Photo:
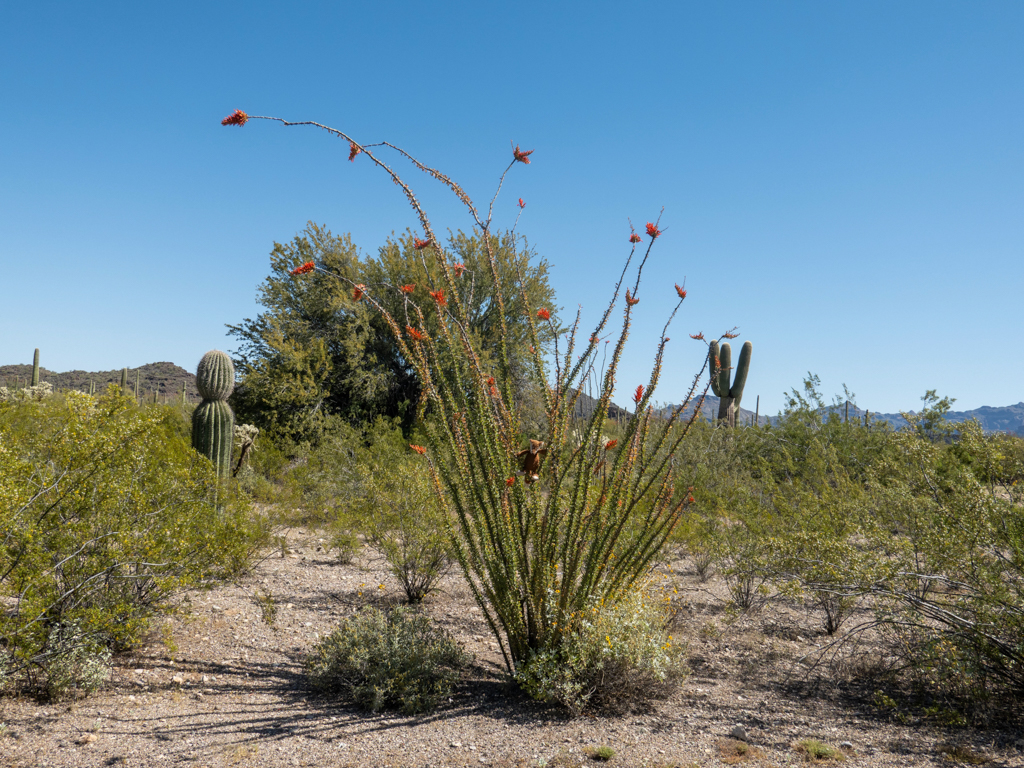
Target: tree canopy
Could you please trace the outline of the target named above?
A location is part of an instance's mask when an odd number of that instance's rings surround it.
[[[312,223],[289,243],[276,243],[271,253],[271,273],[259,288],[259,301],[266,311],[229,328],[240,344],[234,358],[241,377],[232,400],[238,418],[295,441],[316,441],[332,416],[359,425],[380,416],[400,418],[405,429],[413,423],[421,386],[411,366],[402,356],[389,327],[371,304],[354,298],[353,285],[359,285],[396,318],[405,318],[405,300],[415,301],[427,314],[427,333],[436,321],[436,307],[429,293],[443,283],[434,248],[419,248],[411,232],[388,240],[374,256],[361,256],[349,235],[336,236],[324,227]],[[506,308],[513,379],[523,401],[530,401],[532,392],[523,373],[528,346],[528,327],[515,276],[521,272],[530,304],[556,313],[554,293],[548,281],[548,264],[523,241],[508,234],[491,238]],[[451,234],[443,255],[459,276],[460,296],[468,310],[470,330],[485,357],[498,349],[500,326],[496,297],[481,233],[459,233]],[[318,269],[294,276],[292,270],[311,261]],[[400,289],[414,285],[408,294]]]

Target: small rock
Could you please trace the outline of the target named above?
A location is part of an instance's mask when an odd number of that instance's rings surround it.
[[[145,674],[145,670],[141,668],[133,669],[134,673],[134,674],[141,675]]]
[[[847,750],[852,750],[854,747],[853,743],[849,741],[843,741],[839,743],[840,749]]]
[[[748,735],[744,726],[740,724],[735,724],[731,730],[730,735],[737,740],[746,742],[748,739]]]
[[[450,747],[453,748],[461,748],[461,744],[462,743],[454,741],[450,743]]]
[[[184,677],[181,675],[175,675],[171,680],[171,682],[180,685],[184,683]]]
[[[80,736],[76,741],[77,744],[82,745],[88,745],[96,742],[98,738],[95,734],[91,733],[85,733]]]

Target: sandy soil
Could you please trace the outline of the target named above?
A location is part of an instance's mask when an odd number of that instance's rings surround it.
[[[853,685],[822,666],[809,672],[804,659],[826,641],[813,614],[776,600],[753,614],[737,617],[726,611],[725,586],[715,578],[702,585],[685,560],[663,570],[678,593],[675,635],[686,639],[691,674],[676,695],[644,712],[621,716],[569,718],[557,709],[532,702],[506,683],[497,647],[456,573],[424,605],[475,657],[473,668],[448,705],[429,716],[371,715],[306,689],[302,671],[303,655],[343,617],[365,604],[398,601],[400,592],[380,559],[369,554],[345,566],[323,549],[315,533],[295,529],[288,534],[289,552],[276,551],[240,582],[187,595],[181,614],[164,622],[144,649],[119,661],[106,688],[75,701],[47,702],[24,695],[0,699],[0,766],[480,766],[559,766],[598,765],[588,754],[601,745],[615,750],[610,766],[716,766],[728,764],[782,766],[807,762],[796,744],[813,737],[841,749],[850,766],[951,766],[958,762],[950,753],[987,760],[989,766],[1024,766],[1024,726],[992,730],[952,729],[901,720],[874,706],[863,684]],[[265,623],[256,592],[272,594],[278,611],[273,626]],[[736,724],[746,729],[746,743],[730,738]]]

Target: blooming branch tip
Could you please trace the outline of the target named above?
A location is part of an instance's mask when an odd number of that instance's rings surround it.
[[[422,446],[411,444],[409,444],[409,447],[418,454],[423,455],[426,453],[426,448]]]
[[[629,241],[631,243],[637,243],[641,242],[641,237],[637,233],[633,232],[630,236]]]
[[[514,160],[526,164],[530,164],[529,155],[535,151],[531,150],[524,151],[520,149],[519,145],[515,145],[513,150]]]
[[[420,250],[425,248],[430,245],[431,241],[430,239],[424,239],[414,238],[414,245],[415,249]]]
[[[244,111],[236,109],[233,113],[221,121],[221,125],[224,126],[236,125],[240,127],[244,125],[249,120],[249,116]]]
[[[655,223],[648,222],[646,225],[646,234],[652,238],[652,240],[655,239],[662,233]]]
[[[350,142],[350,147],[349,162],[354,161],[355,157],[363,151],[355,142]]]
[[[687,295],[687,292],[685,288],[680,286],[676,283],[675,287],[677,294],[680,299],[685,299]]]
[[[542,308],[537,311],[537,315],[539,319],[545,320],[549,320],[551,315],[549,310],[545,308]]]
[[[289,271],[290,276],[296,276],[308,273],[314,269],[315,265],[313,261],[309,261]]]

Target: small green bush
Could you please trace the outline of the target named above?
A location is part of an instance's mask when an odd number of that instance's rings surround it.
[[[89,689],[92,675],[87,659],[106,647],[117,651],[140,643],[153,617],[164,612],[181,589],[236,574],[248,567],[265,539],[265,526],[231,485],[220,485],[209,462],[197,455],[181,432],[179,415],[165,406],[141,407],[112,388],[106,395],[95,397],[72,391],[41,399],[0,402],[0,601],[0,632],[15,669],[27,672],[42,668],[55,694],[68,686]],[[81,659],[68,649],[80,640],[84,644]]]
[[[63,699],[76,691],[90,693],[96,690],[109,678],[111,670],[110,663],[111,651],[96,638],[91,638],[85,635],[77,622],[57,626],[51,631],[48,638],[48,647],[42,655],[40,665],[46,674],[45,689],[51,699]]]
[[[359,706],[374,712],[386,709],[397,709],[409,715],[431,711],[450,694],[469,658],[448,635],[432,626],[428,617],[400,605],[387,613],[369,606],[345,621],[333,632],[318,643],[307,659],[306,670],[310,683],[315,689],[326,692],[336,692],[349,697]]]
[[[515,678],[525,691],[535,699],[561,704],[576,716],[587,709],[626,711],[671,694],[685,675],[681,646],[674,642],[665,627],[665,614],[643,589],[637,589],[612,606],[596,603],[582,616],[571,615],[561,622],[562,641],[553,647],[536,652],[516,673]]]

